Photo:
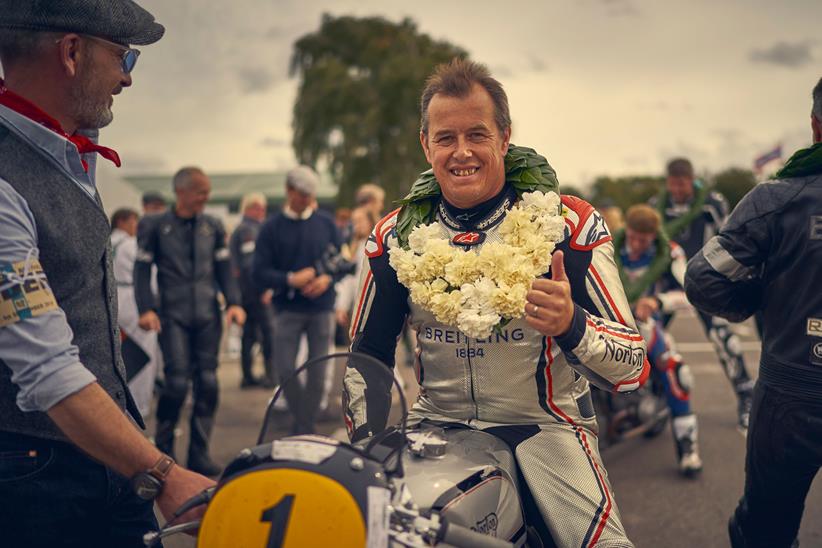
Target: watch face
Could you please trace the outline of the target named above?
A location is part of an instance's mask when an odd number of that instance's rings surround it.
[[[159,494],[161,486],[161,482],[157,479],[148,473],[144,472],[137,475],[132,479],[132,486],[135,493],[139,498],[146,500],[153,500]]]

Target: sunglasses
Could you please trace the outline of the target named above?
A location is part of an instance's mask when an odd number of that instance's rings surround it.
[[[139,49],[129,48],[122,45],[95,36],[83,35],[84,37],[113,47],[122,52],[121,55],[121,67],[124,73],[127,74],[131,73],[135,66],[140,53]]]
[[[81,35],[84,37],[91,40],[96,41],[114,48],[119,52],[121,52],[121,68],[124,74],[128,74],[132,72],[136,64],[138,58],[140,54],[139,50],[133,48],[129,48],[120,44],[94,36],[88,35]],[[62,39],[55,41],[58,43],[63,40]]]

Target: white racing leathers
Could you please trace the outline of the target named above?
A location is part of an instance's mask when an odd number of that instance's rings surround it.
[[[588,203],[573,197],[561,198],[566,222],[565,239],[556,246],[565,253],[565,268],[571,284],[575,313],[569,334],[551,339],[530,328],[524,319],[516,319],[486,340],[470,339],[453,326],[441,324],[431,314],[412,303],[388,261],[388,247],[395,238],[396,210],[379,223],[365,249],[369,262],[361,277],[357,308],[352,323],[352,350],[374,356],[393,367],[396,342],[406,316],[417,333],[416,372],[421,392],[410,413],[411,424],[424,419],[455,422],[496,433],[511,446],[541,514],[558,546],[633,546],[627,539],[597,446],[597,426],[588,382],[610,391],[631,391],[643,383],[649,372],[644,341],[638,333],[615,266],[611,238],[600,215]],[[345,374],[344,389],[346,420],[352,440],[361,439],[384,429],[390,402],[387,381],[352,359]],[[502,241],[497,228],[516,197],[509,191],[486,217],[466,228],[440,204],[438,218],[448,239],[469,233],[458,240],[476,241],[475,249],[490,241]]]

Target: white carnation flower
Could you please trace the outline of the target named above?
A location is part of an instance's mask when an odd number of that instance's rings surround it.
[[[560,197],[554,192],[542,193],[544,192],[538,190],[533,192],[525,193],[522,196],[521,203],[524,208],[532,208],[537,210],[557,212],[560,204]]]
[[[410,284],[418,280],[417,269],[417,257],[413,251],[404,249],[398,246],[389,249],[389,265],[397,272],[398,280],[407,287],[410,287]]]
[[[416,267],[419,275],[426,279],[445,276],[445,268],[454,258],[455,254],[461,251],[451,246],[447,240],[439,239],[435,239],[426,241],[423,254],[416,257]]]
[[[469,337],[477,339],[485,339],[491,336],[494,327],[500,322],[501,318],[498,314],[494,313],[483,314],[473,310],[464,310],[458,315],[457,322],[457,327]]]
[[[481,274],[480,263],[477,253],[469,251],[466,252],[460,251],[453,254],[452,259],[445,267],[445,278],[451,286],[457,287],[474,280]]]
[[[516,283],[512,285],[501,284],[498,289],[494,292],[491,302],[494,308],[499,315],[509,318],[518,318],[524,316],[524,308],[526,301],[526,296],[530,283]]]
[[[430,304],[430,309],[439,322],[452,325],[456,324],[458,320],[458,316],[462,310],[463,297],[460,291],[455,290],[450,292],[437,293],[432,296]]]
[[[441,239],[442,231],[442,226],[437,222],[433,223],[428,225],[419,225],[413,229],[408,239],[409,246],[411,250],[418,254],[422,254],[426,250],[426,245],[430,240]]]

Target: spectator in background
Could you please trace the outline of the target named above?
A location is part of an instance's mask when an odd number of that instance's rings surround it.
[[[626,227],[613,235],[616,262],[624,288],[639,330],[647,345],[647,356],[656,373],[654,378],[663,389],[672,418],[671,422],[680,473],[687,477],[695,477],[703,468],[698,449],[698,421],[690,406],[690,394],[693,387],[693,377],[688,366],[674,348],[673,339],[663,328],[661,314],[690,308],[683,289],[686,259],[682,248],[669,240],[661,229],[661,219],[657,211],[646,204],[636,204],[628,209],[626,216]]]
[[[239,285],[243,307],[247,315],[246,322],[243,327],[241,354],[241,364],[242,372],[241,389],[261,385],[272,388],[276,383],[276,375],[274,367],[272,349],[273,327],[273,311],[271,307],[272,290],[261,291],[252,278],[253,259],[257,238],[266,215],[267,201],[262,193],[252,193],[244,196],[241,203],[242,221],[231,235],[229,247],[231,253],[233,274]],[[255,377],[252,371],[253,361],[252,348],[257,341],[261,341],[265,373],[262,380]]]
[[[143,215],[149,215],[164,212],[167,208],[166,200],[161,193],[152,191],[150,191],[143,194],[142,199]]]
[[[167,208],[167,204],[165,199],[161,193],[153,191],[143,193],[142,200],[143,217],[140,222],[148,216],[165,212]],[[164,383],[163,374],[164,367],[162,353],[158,342],[151,347],[153,350],[150,356],[151,360],[156,363],[155,382],[154,392],[160,392]],[[151,281],[150,286],[154,301],[156,302],[158,297],[157,269],[154,263],[151,267]]]
[[[355,272],[344,277],[336,284],[336,294],[335,313],[337,324],[346,329],[350,326],[351,315],[356,303],[356,295],[359,277],[362,271],[365,255],[364,250],[366,242],[378,219],[375,213],[369,208],[362,206],[353,211],[351,217],[353,231],[351,240],[347,245],[349,258],[356,266]]]
[[[335,222],[343,242],[347,242],[350,240],[352,232],[351,213],[352,215],[351,209],[343,207],[337,209],[335,212]]]
[[[275,366],[281,382],[285,382],[295,369],[299,341],[304,333],[308,339],[308,359],[325,355],[332,344],[335,292],[333,283],[344,274],[338,269],[341,240],[333,218],[328,214],[314,207],[318,176],[310,167],[300,166],[288,172],[286,179],[286,203],[283,209],[264,224],[257,241],[253,263],[253,278],[260,288],[274,289],[274,346]],[[286,386],[285,395],[294,420],[292,433],[313,433],[322,392],[325,371],[321,366],[308,370],[305,388],[298,382],[291,382]]]
[[[156,444],[164,453],[174,456],[174,430],[187,395],[189,382],[193,384],[194,403],[192,408],[188,462],[189,468],[209,476],[218,474],[222,468],[211,460],[208,447],[218,401],[217,365],[222,326],[217,295],[218,287],[227,301],[226,322],[242,324],[246,315],[239,305],[239,297],[231,272],[225,234],[221,221],[203,213],[210,193],[211,183],[206,174],[197,167],[184,167],[172,179],[177,200],[172,210],[145,218],[139,226],[137,258],[134,273],[134,279],[140,327],[158,332],[165,363],[165,382],[157,408]],[[157,264],[160,302],[155,303],[150,286],[152,264]]]
[[[158,368],[157,336],[155,332],[142,329],[138,326],[138,313],[134,294],[133,273],[137,250],[136,236],[139,216],[133,209],[123,208],[116,211],[112,216],[111,223],[112,227],[111,240],[113,255],[113,270],[117,284],[118,306],[118,321],[121,331],[123,360],[125,364],[128,384],[138,408],[143,416],[148,416],[153,398],[155,381]]]
[[[610,232],[613,234],[623,229],[624,225],[624,220],[622,211],[618,206],[612,205],[607,206],[603,206],[598,209],[602,215]]]
[[[724,197],[717,192],[708,190],[702,181],[695,180],[693,166],[687,158],[676,158],[668,162],[666,184],[659,195],[652,201],[663,218],[664,230],[669,237],[682,247],[688,259],[692,258],[722,227],[728,214],[728,206]],[[721,365],[737,396],[738,428],[743,435],[747,433],[752,398],[753,382],[748,374],[739,338],[725,319],[714,317],[702,311],[698,311],[698,316],[709,339],[712,343]],[[666,316],[665,325],[670,322],[671,316]]]
[[[372,211],[379,219],[382,215],[384,207],[385,195],[385,191],[380,187],[372,183],[367,183],[360,186],[357,191],[355,197],[356,207],[365,207]]]

